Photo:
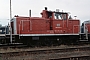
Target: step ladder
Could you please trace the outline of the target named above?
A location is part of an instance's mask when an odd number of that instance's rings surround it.
[[[12,43],[15,43],[15,35],[12,35]],[[10,41],[10,35],[6,35],[6,40]]]

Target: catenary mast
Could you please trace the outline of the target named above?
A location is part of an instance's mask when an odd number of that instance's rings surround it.
[[[10,41],[12,44],[12,32],[11,23],[10,24]],[[10,1],[10,22],[11,22],[12,16],[11,5],[11,0]]]

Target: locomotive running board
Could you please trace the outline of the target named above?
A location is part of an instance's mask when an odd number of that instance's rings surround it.
[[[57,36],[62,35],[80,35],[78,34],[21,34],[18,36],[52,36],[59,35]]]

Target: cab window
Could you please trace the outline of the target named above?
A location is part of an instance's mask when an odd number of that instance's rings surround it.
[[[66,14],[56,13],[54,13],[54,15],[55,19],[66,20]]]

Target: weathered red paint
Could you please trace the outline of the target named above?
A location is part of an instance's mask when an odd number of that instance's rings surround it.
[[[21,16],[16,17],[16,22],[17,34],[70,34],[79,33],[80,29],[80,21],[79,20],[69,19],[68,20],[68,15],[66,12],[66,19],[65,20],[63,19],[60,20],[59,18],[59,20],[55,19],[54,14],[54,12],[49,12],[52,13],[52,17],[50,18],[49,19],[48,15],[47,11],[48,12],[47,10],[43,10],[42,14],[41,12],[42,16],[43,17],[19,17]],[[14,28],[13,25],[12,23],[12,28]],[[63,13],[62,16],[63,17],[64,17]]]

